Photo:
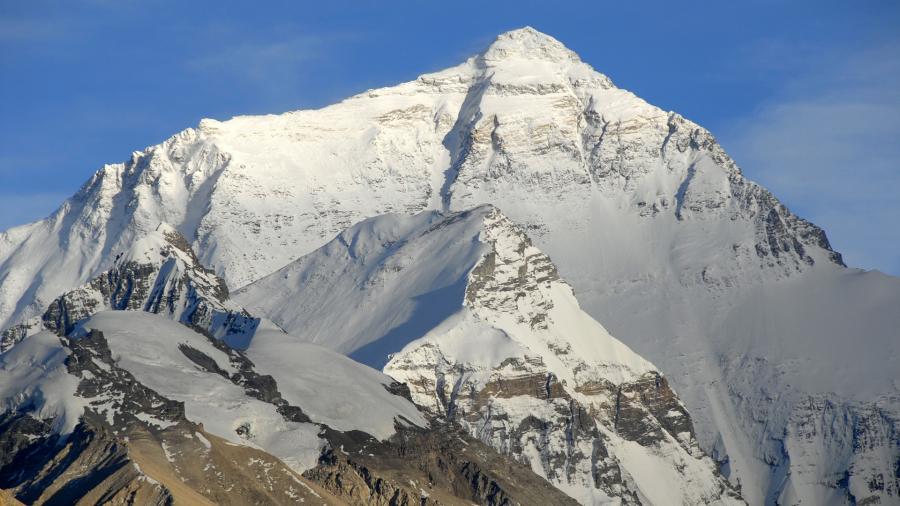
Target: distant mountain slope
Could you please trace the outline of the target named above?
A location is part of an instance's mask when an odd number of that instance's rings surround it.
[[[236,288],[259,279],[320,246],[355,222],[387,212],[414,213],[428,209],[456,211],[491,202],[522,227],[571,283],[582,307],[623,341],[664,370],[692,414],[701,446],[714,455],[750,503],[894,501],[900,494],[896,371],[900,354],[900,279],[846,268],[821,229],[792,213],[765,189],[746,179],[708,131],[675,113],[666,112],[617,87],[553,38],[527,28],[502,34],[488,49],[457,66],[392,87],[369,91],[320,110],[203,122],[137,154],[126,163],[104,166],[48,219],[0,233],[0,327],[6,328],[42,314],[51,301],[113,267],[117,255],[164,223],[170,223],[196,247],[199,259]]]

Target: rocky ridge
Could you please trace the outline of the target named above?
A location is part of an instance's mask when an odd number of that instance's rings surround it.
[[[58,358],[42,361],[44,366],[74,383],[70,398],[61,400],[47,377],[41,378],[16,398],[6,398],[6,410],[2,418],[2,444],[5,450],[0,467],[0,487],[10,489],[18,499],[28,504],[91,503],[190,504],[245,503],[294,504],[302,498],[312,499],[318,495],[298,474],[272,455],[249,446],[238,446],[204,430],[203,426],[186,418],[185,403],[172,400],[145,386],[129,371],[119,367],[102,332],[93,330],[81,338],[61,339],[47,332],[37,334],[3,355],[2,372],[9,379],[26,355],[39,360],[41,354],[50,353]],[[83,405],[83,413],[65,412],[50,416],[39,404],[53,401]],[[71,427],[59,427],[60,422],[68,423]],[[27,396],[38,396],[30,403]]]
[[[199,328],[229,342],[245,340],[255,332],[259,322],[229,300],[228,289],[224,282],[200,263],[188,242],[175,230],[165,224],[160,224],[155,231],[133,245],[129,251],[116,254],[114,266],[82,286],[66,292],[51,302],[41,316],[5,330],[0,335],[0,354],[29,335],[46,329],[63,336],[72,332],[79,321],[103,310],[129,310],[163,314],[176,321]]]

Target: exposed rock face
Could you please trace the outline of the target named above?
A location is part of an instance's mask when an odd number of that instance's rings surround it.
[[[381,442],[352,433],[330,434],[331,449],[323,454],[317,467],[303,474],[350,504],[414,504],[419,505],[465,503],[492,505],[513,505],[578,504],[570,498],[533,473],[529,467],[507,460],[504,456],[470,436],[453,424],[436,424],[428,430],[400,426],[396,435],[387,441]]]
[[[603,502],[617,498],[625,504],[640,504],[633,482],[624,474],[616,457],[612,454],[608,435],[599,429],[596,421],[583,405],[571,397],[536,356],[524,361],[509,359],[492,373],[485,384],[468,379],[484,371],[448,361],[438,350],[425,344],[412,356],[400,356],[389,364],[389,372],[410,381],[415,401],[431,406],[431,412],[463,425],[470,434],[516,460],[530,465],[550,481],[584,503]],[[435,353],[436,362],[422,361],[422,353]]]
[[[115,266],[79,288],[65,293],[52,302],[41,317],[5,330],[0,337],[0,352],[5,351],[29,335],[46,329],[61,335],[68,335],[80,321],[103,310],[122,310],[143,311],[165,315],[175,320],[204,330],[220,338],[241,340],[251,336],[260,322],[228,300],[228,289],[224,282],[200,263],[190,246],[178,232],[163,224],[155,232],[133,246],[129,252],[117,254]]]
[[[17,417],[9,414],[4,417],[2,435],[6,458],[0,471],[3,486],[11,489],[21,501],[27,504],[74,504],[80,500],[93,497],[97,503],[117,502],[162,505],[172,503],[173,497],[169,491],[147,479],[129,459],[127,447],[108,434],[96,433],[84,426],[79,426],[64,443],[52,438],[43,439],[49,432],[49,427],[26,415]]]
[[[42,325],[39,319],[32,319],[31,321],[13,326],[0,332],[0,353],[7,350],[32,333],[39,331]]]
[[[236,504],[261,503],[270,504],[294,504],[314,500],[335,504],[342,503],[296,474],[270,455],[248,447],[232,447],[195,426],[169,427],[162,430],[139,423],[115,432],[98,421],[86,421],[62,442],[55,438],[30,440],[27,446],[12,448],[12,461],[0,470],[0,480],[25,504]],[[23,418],[4,421],[5,435],[21,437]]]
[[[9,491],[5,490],[0,490],[0,505],[5,506],[20,506],[23,504],[16,499]]]

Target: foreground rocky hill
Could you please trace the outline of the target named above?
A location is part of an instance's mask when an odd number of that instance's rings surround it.
[[[75,334],[62,338],[45,331],[28,337],[0,357],[0,448],[0,487],[26,504],[390,504],[576,504],[528,468],[510,461],[453,427],[427,423],[394,383],[372,386],[367,376],[379,376],[370,369],[348,380],[345,375],[362,366],[340,367],[341,357],[329,360],[327,351],[311,357],[309,346],[291,339],[310,363],[296,363],[324,383],[335,377],[337,385],[316,391],[328,403],[325,408],[313,398],[298,401],[297,384],[314,389],[316,384],[282,371],[274,376],[259,374],[246,354],[159,315],[123,311],[101,312],[81,322]],[[365,416],[350,409],[341,422],[367,429],[338,431],[321,422],[335,408],[367,409]],[[385,432],[379,416],[392,408],[394,426]],[[342,388],[349,381],[354,388]]]

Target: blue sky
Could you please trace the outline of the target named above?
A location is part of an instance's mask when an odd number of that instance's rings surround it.
[[[459,62],[483,48],[501,31],[528,25],[555,36],[617,84],[666,109],[675,110],[712,130],[749,176],[767,186],[792,209],[824,227],[849,264],[900,274],[900,2],[888,1],[623,2],[467,2],[342,2],[199,2],[137,1],[3,2],[0,13],[0,229],[44,217],[103,164],[125,160],[131,152],[160,141],[204,117],[223,119],[239,114],[270,113],[321,106],[369,88],[397,83]]]

